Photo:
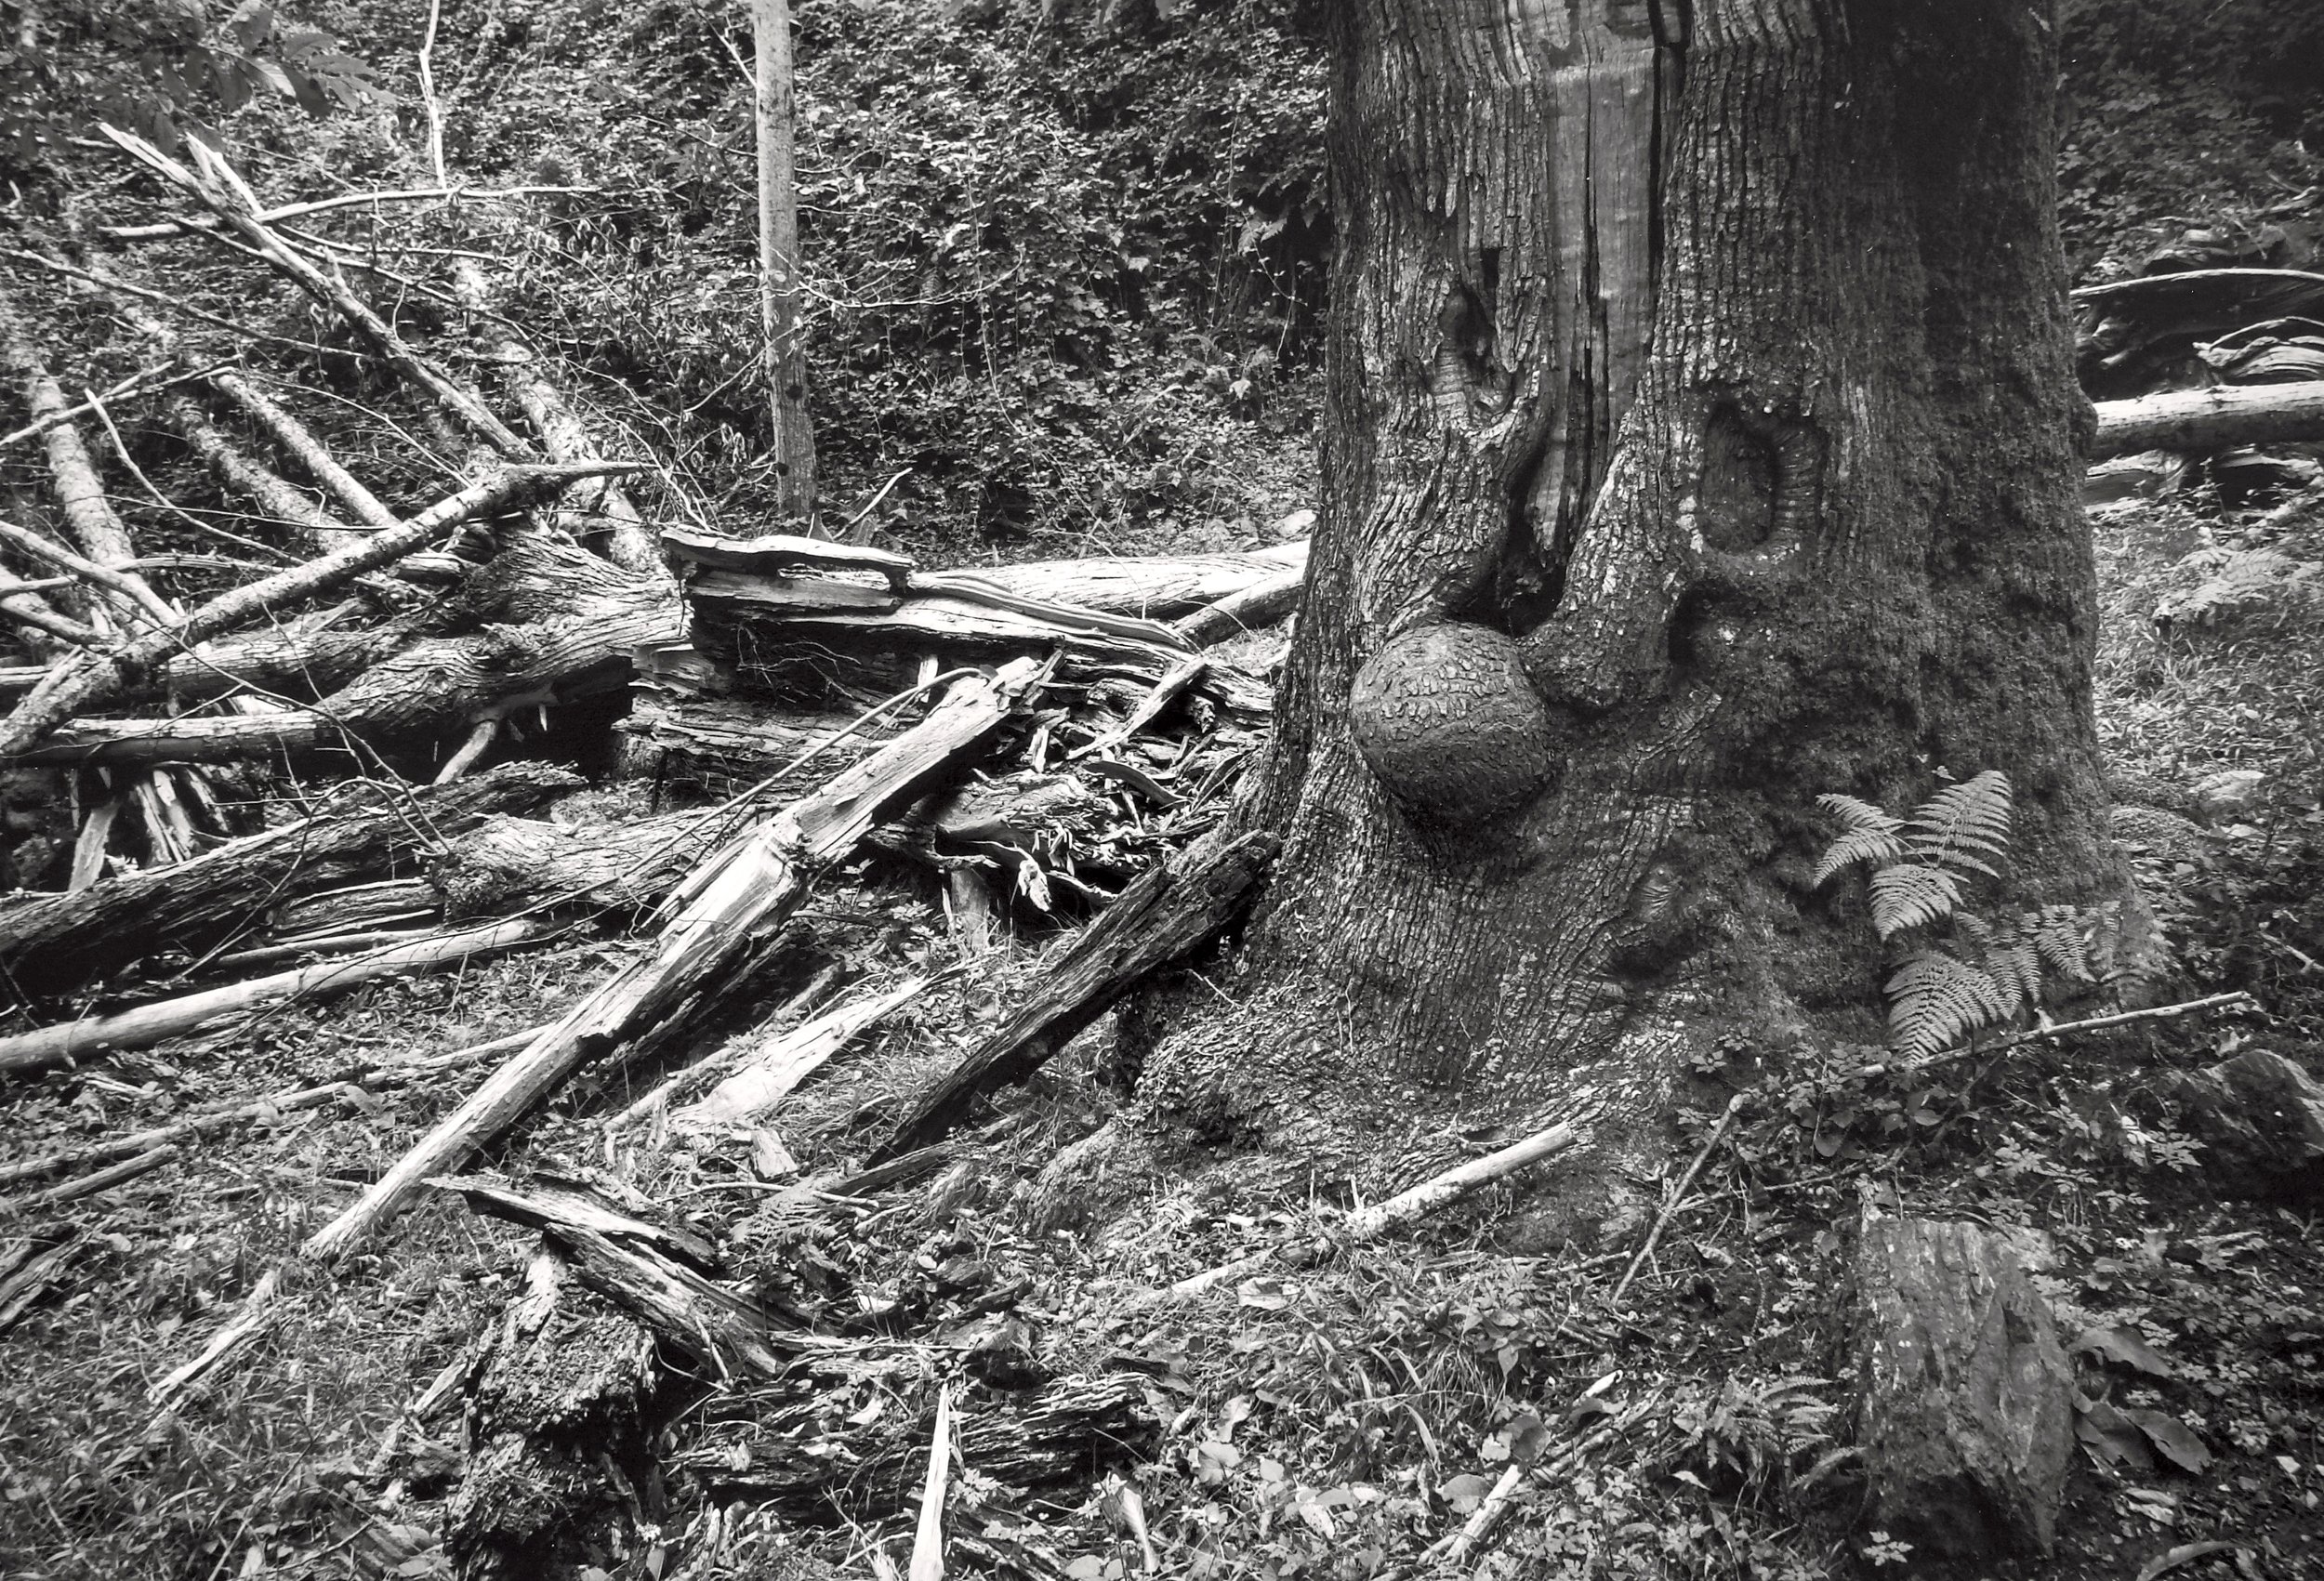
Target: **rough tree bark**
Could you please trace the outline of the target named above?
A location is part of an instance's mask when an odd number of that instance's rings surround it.
[[[2062,902],[2119,898],[2093,722],[2093,567],[2076,497],[2080,415],[2053,208],[2054,7],[1972,0],[1699,0],[1695,4],[1355,0],[1332,9],[1335,257],[1321,519],[1268,762],[1240,817],[1286,843],[1237,967],[1246,1037],[1191,997],[1148,1064],[1141,1097],[1159,1115],[1192,1113],[1393,1185],[1442,1161],[1449,1123],[1528,1125],[1583,1105],[1604,1112],[1600,1148],[1648,1150],[1684,1051],[1733,1030],[1776,1039],[1809,1028],[1876,1036],[1878,958],[1857,906],[1808,888],[1820,791],[1917,800],[1935,770],[2005,769],[2018,788],[2012,891]]]

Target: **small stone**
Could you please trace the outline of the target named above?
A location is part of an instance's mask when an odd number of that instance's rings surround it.
[[[2214,820],[2238,817],[2249,811],[2257,804],[2265,777],[2259,770],[2225,770],[2205,776],[2195,784],[2192,792],[2206,816]]]
[[[1858,1249],[1861,1444],[1876,1503],[1870,1522],[1935,1555],[1966,1560],[2006,1548],[2050,1552],[2071,1447],[2072,1372],[2049,1312],[2005,1237],[1971,1223],[1890,1218],[1866,1222]]]
[[[2251,1049],[2197,1072],[2169,1074],[2159,1085],[2180,1104],[2182,1123],[2204,1144],[2203,1166],[2224,1189],[2241,1195],[2313,1203],[2324,1199],[2324,1087],[2301,1064],[2272,1051]]]

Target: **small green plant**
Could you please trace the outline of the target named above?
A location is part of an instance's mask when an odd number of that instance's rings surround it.
[[[2052,984],[2095,986],[2116,977],[2121,921],[2119,906],[2049,905],[2007,916],[1987,916],[1966,909],[1966,887],[1979,877],[1999,878],[2007,860],[2013,807],[2011,784],[2000,771],[1986,771],[1966,781],[1948,784],[1901,818],[1854,797],[1829,793],[1818,799],[1843,825],[1813,875],[1817,887],[1857,864],[1868,867],[1868,895],[1876,933],[1901,953],[1886,982],[1891,1045],[1909,1057],[1934,1053],[1966,1034],[2038,1009]]]

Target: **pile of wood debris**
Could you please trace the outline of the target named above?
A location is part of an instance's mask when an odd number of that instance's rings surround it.
[[[470,1402],[470,1453],[452,1542],[472,1574],[495,1573],[560,1540],[561,1456],[601,1456],[614,1417],[643,1432],[710,1377],[728,1380],[719,1433],[747,1418],[762,1450],[690,1447],[705,1481],[829,1509],[824,1467],[766,1453],[828,1390],[796,1380],[937,1355],[1005,1404],[977,1413],[957,1446],[984,1479],[1017,1485],[1083,1474],[1138,1436],[1143,1393],[1129,1375],[1051,1377],[1029,1353],[1010,1287],[940,1268],[947,1297],[868,1342],[776,1296],[722,1227],[662,1212],[623,1180],[460,1175],[587,1070],[619,1065],[633,1078],[589,1123],[655,1152],[674,1137],[780,1194],[748,1219],[799,1252],[805,1225],[944,1172],[983,1095],[1028,1075],[1136,984],[1211,940],[1246,904],[1274,848],[1266,836],[1210,839],[1270,716],[1269,670],[1305,569],[1303,542],[1241,555],[1073,560],[939,573],[866,543],[652,525],[638,499],[658,481],[647,463],[609,459],[526,347],[474,302],[502,404],[410,338],[348,283],[348,250],[264,207],[218,154],[193,143],[184,164],[120,134],[122,148],[201,212],[144,229],[225,245],[291,282],[459,465],[459,484],[422,509],[394,509],[301,415],[230,362],[197,354],[144,305],[161,295],[66,249],[19,254],[158,346],[161,362],[76,403],[52,371],[23,301],[0,295],[0,360],[30,418],[0,448],[46,452],[46,488],[0,527],[12,576],[0,605],[20,651],[0,733],[12,808],[69,809],[70,838],[19,840],[0,933],[10,994],[0,1082],[121,1060],[256,1010],[614,926],[645,939],[554,1022],[493,1043],[183,1114],[165,1126],[7,1165],[5,1211],[36,1214],[174,1162],[237,1126],[419,1081],[481,1082],[152,1391],[165,1413],[243,1351],[304,1273],[374,1244],[426,1184],[542,1234],[529,1295],[413,1408],[417,1423],[459,1393]],[[870,856],[936,873],[962,955],[984,955],[1003,919],[1078,923],[962,1057],[897,1107],[882,1140],[843,1169],[802,1169],[766,1116],[837,1051],[935,985],[900,968],[835,998],[827,975],[763,1028],[701,1061],[702,1032],[795,936],[802,905],[839,868]],[[90,441],[101,430],[161,509],[282,565],[252,580],[242,560],[142,552],[106,494]],[[195,514],[139,471],[112,415],[146,402],[239,509]],[[903,1497],[926,1468],[866,1421],[850,1475],[869,1505]],[[20,1309],[63,1255],[36,1231],[6,1275]],[[953,1548],[1047,1574],[1040,1561],[970,1526]],[[224,585],[195,599],[172,597],[189,568]]]

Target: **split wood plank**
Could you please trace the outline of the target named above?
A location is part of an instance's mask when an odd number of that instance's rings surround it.
[[[427,1177],[446,1172],[507,1130],[588,1063],[708,995],[755,939],[799,907],[813,878],[848,854],[877,822],[990,736],[1028,701],[1046,678],[1047,666],[1018,660],[993,676],[966,679],[918,725],[785,810],[747,830],[709,861],[696,882],[674,892],[686,897],[648,954],[616,974],[510,1061],[417,1143],[348,1210],[308,1240],[301,1255],[318,1261],[332,1259],[373,1234]]]

